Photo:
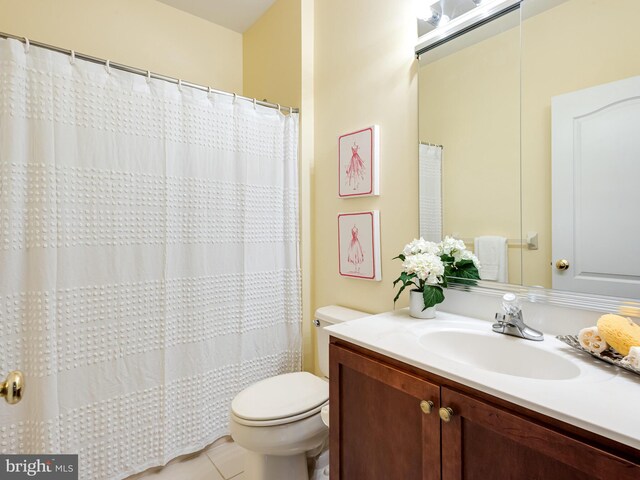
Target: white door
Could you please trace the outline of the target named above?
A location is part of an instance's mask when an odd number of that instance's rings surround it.
[[[552,103],[552,215],[553,289],[565,290],[640,299],[640,76],[627,79],[554,97]],[[565,258],[569,264],[568,270],[558,270],[555,262]]]

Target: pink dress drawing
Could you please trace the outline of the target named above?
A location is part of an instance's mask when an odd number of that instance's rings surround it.
[[[359,147],[354,141],[354,146],[351,147],[352,152],[352,156],[348,167],[346,171],[347,179],[347,184],[355,190],[358,188],[359,182],[365,178],[365,164],[358,153]]]
[[[348,254],[347,259],[348,263],[353,264],[356,272],[359,272],[360,266],[365,260],[364,253],[358,237],[358,228],[354,225],[351,231],[352,236],[348,250]]]

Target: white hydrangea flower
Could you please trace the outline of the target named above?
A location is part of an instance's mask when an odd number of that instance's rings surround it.
[[[439,246],[440,250],[440,254],[444,254],[452,256],[457,252],[461,252],[466,250],[466,246],[463,241],[446,235],[445,239],[440,242]]]
[[[438,255],[439,249],[438,244],[428,241],[424,240],[422,236],[418,239],[415,239],[404,247],[403,252],[405,256],[427,253]]]
[[[435,285],[442,282],[442,277],[444,274],[444,265],[440,257],[432,253],[419,253],[414,255],[408,255],[403,263],[403,268],[406,273],[415,273],[417,278],[431,285]]]
[[[456,263],[462,260],[472,260],[474,265],[478,270],[480,267],[479,259],[470,251],[465,249],[464,251],[454,253],[454,259],[455,263]]]

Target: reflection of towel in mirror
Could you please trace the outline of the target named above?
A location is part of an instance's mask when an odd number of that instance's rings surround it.
[[[481,236],[474,239],[475,254],[479,259],[481,266],[479,273],[482,280],[488,280],[506,283],[508,282],[508,249],[507,238],[499,236]]]

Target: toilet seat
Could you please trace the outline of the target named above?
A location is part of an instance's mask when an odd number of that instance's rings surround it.
[[[303,412],[297,415],[269,420],[250,420],[239,417],[232,412],[233,419],[239,424],[247,426],[262,427],[277,426],[295,422],[317,414],[321,413],[323,407],[328,406],[328,399],[326,402],[306,412]]]
[[[231,411],[234,420],[241,424],[249,426],[270,426],[286,424],[306,418],[319,413],[323,406],[328,403],[329,395],[329,387],[327,382],[307,372],[297,372],[271,377],[251,385],[238,394],[232,402]]]

